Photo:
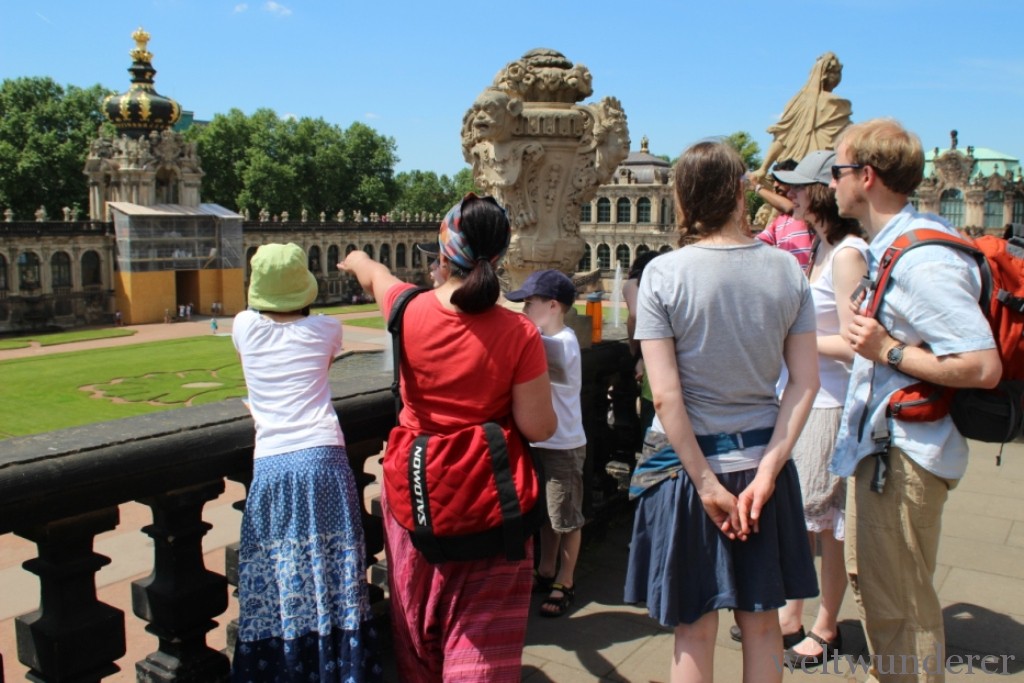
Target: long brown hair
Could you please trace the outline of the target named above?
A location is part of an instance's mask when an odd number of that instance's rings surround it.
[[[739,154],[729,143],[722,141],[705,141],[696,144],[684,151],[675,165],[674,174],[674,186],[677,209],[677,226],[681,237],[680,243],[692,241],[692,237],[705,237],[719,231],[729,220],[736,209],[738,199],[742,191],[740,182],[746,170],[743,160]]]
[[[839,215],[834,189],[819,183],[812,183],[807,188],[808,205],[807,210],[824,228],[824,235],[829,244],[834,245],[848,235],[855,235],[864,237],[864,233],[859,224],[855,219],[843,217]]]

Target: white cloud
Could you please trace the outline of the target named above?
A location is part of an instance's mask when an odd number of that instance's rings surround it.
[[[245,12],[249,9],[249,5],[246,3],[240,3],[234,6],[234,13],[241,13]]]
[[[292,10],[285,6],[273,0],[268,0],[264,5],[264,9],[269,12],[283,17],[292,15]]]
[[[372,119],[370,120],[379,119],[380,115],[374,112],[366,112],[364,116],[365,116],[366,119]]]

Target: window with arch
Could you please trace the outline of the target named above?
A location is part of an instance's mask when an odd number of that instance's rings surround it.
[[[422,253],[419,249],[414,247],[412,250],[411,267],[414,268],[418,268],[422,267],[423,263],[422,257]]]
[[[406,246],[403,242],[396,246],[395,253],[395,264],[396,268],[406,268]]]
[[[670,252],[674,249],[669,245],[663,245],[659,250],[660,255],[661,254]]]
[[[84,253],[81,258],[81,285],[84,287],[97,286],[102,284],[101,262],[98,253],[92,249]]]
[[[651,202],[649,198],[645,197],[641,197],[637,202],[637,223],[651,223]]]
[[[1002,191],[989,191],[985,193],[984,204],[984,228],[1000,228],[1005,225],[1003,208],[1004,204],[1004,196]]]
[[[320,247],[315,245],[310,247],[308,254],[308,269],[314,273],[319,273],[322,271],[321,258],[321,252]]]
[[[7,260],[3,255],[0,255],[0,291],[8,291]]]
[[[627,223],[631,222],[631,204],[629,198],[618,198],[616,206],[616,222],[621,223]]]
[[[592,268],[592,251],[589,244],[585,244],[584,254],[578,265],[578,272],[589,272]]]
[[[580,221],[584,223],[589,223],[592,219],[592,209],[591,204],[588,202],[581,205]]]
[[[328,271],[334,272],[336,268],[336,264],[341,260],[339,256],[340,250],[337,245],[332,245],[328,247]]]
[[[18,258],[19,280],[19,287],[23,290],[31,290],[39,288],[41,284],[40,260],[37,254],[33,252],[22,252]]]
[[[345,254],[346,256],[350,253],[357,250],[358,248],[356,245],[352,244],[348,244],[345,249]]]
[[[958,189],[946,189],[942,194],[940,200],[940,215],[948,221],[952,226],[957,227],[963,226],[964,218],[964,201],[962,192]]]
[[[391,263],[390,245],[386,244],[382,244],[380,248],[379,258],[379,262],[384,265],[390,267]]]
[[[251,261],[255,254],[258,248],[256,247],[252,247],[247,250],[246,257],[246,279],[248,280],[251,276],[252,269],[251,268]],[[115,262],[116,265],[116,259]]]
[[[636,258],[638,258],[644,254],[651,251],[650,247],[646,244],[642,244],[637,246],[635,253],[636,253]]]
[[[1024,223],[1024,194],[1017,193],[1013,203],[1012,218],[1012,222],[1017,223]]]
[[[597,222],[602,223],[610,222],[611,218],[611,208],[610,199],[601,197],[597,200]]]
[[[374,258],[374,253],[373,246],[369,244],[365,244],[367,245],[364,245],[363,250],[370,258]]]
[[[630,262],[630,250],[628,246],[629,245],[621,244],[616,247],[616,257],[617,265],[623,269],[628,270]]]
[[[70,287],[72,283],[71,274],[71,261],[69,256],[66,252],[60,251],[53,254],[51,258],[51,267],[52,285],[54,288],[61,287]]]
[[[600,244],[597,248],[598,269],[607,270],[611,268],[610,247],[606,244]]]

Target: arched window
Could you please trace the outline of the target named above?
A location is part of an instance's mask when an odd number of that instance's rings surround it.
[[[40,259],[34,252],[23,252],[18,256],[19,278],[19,285],[21,290],[32,290],[41,287],[40,272]]]
[[[321,252],[320,247],[314,245],[309,248],[308,255],[308,269],[314,273],[319,273],[322,271],[321,258]]]
[[[256,247],[252,247],[247,250],[246,257],[246,279],[248,280],[251,275],[251,261],[256,252],[258,248]]]
[[[588,201],[581,206],[580,221],[583,223],[587,223],[591,222],[592,212],[591,205]]]
[[[600,244],[597,249],[598,269],[607,270],[611,268],[610,253],[610,247],[606,244]]]
[[[637,202],[637,223],[651,223],[651,203],[649,198],[645,197],[641,197]]]
[[[406,268],[406,245],[401,243],[396,246],[395,255],[395,264],[396,268]]]
[[[345,252],[346,256],[350,253],[357,250],[358,249],[356,245],[352,244],[348,244],[346,247]]]
[[[955,188],[946,190],[942,194],[940,200],[940,215],[944,218],[954,227],[962,227],[964,220],[964,204],[963,195],[961,191]]]
[[[1004,194],[1000,191],[989,191],[985,193],[984,204],[984,228],[1000,228],[1005,225],[1003,208],[1004,204]]]
[[[340,250],[337,245],[331,245],[328,249],[328,270],[333,273],[336,269],[336,264],[340,261],[339,254]]]
[[[391,259],[390,254],[390,245],[384,243],[380,248],[380,255],[379,262],[384,265],[390,267],[391,263],[390,262]]]
[[[611,221],[611,206],[609,198],[600,198],[597,202],[597,223],[606,223]]]
[[[70,287],[72,283],[71,276],[71,263],[70,258],[67,253],[61,251],[53,254],[51,258],[51,267],[52,285],[54,288],[61,287]]]
[[[578,272],[589,272],[592,268],[592,251],[589,244],[585,244],[584,254],[578,265]]]
[[[363,250],[370,258],[374,258],[374,253],[373,246],[369,244],[365,244],[367,245],[364,245]]]
[[[616,249],[616,260],[618,265],[624,270],[628,270],[630,262],[630,250],[628,246],[624,244],[619,244]]]
[[[673,250],[673,248],[669,245],[663,245],[659,250],[659,254],[667,253]]]
[[[631,204],[629,198],[621,198],[617,200],[616,209],[616,222],[621,223],[627,223],[631,222]]]
[[[96,251],[91,250],[86,252],[82,255],[81,262],[81,285],[84,287],[96,286],[102,284],[102,276],[100,268],[100,257]]]
[[[423,261],[422,257],[422,253],[419,249],[414,247],[411,251],[412,255],[411,262],[411,268],[418,268],[422,267]]]
[[[0,255],[0,291],[6,291],[8,288],[7,263],[6,258],[2,255]]]
[[[1015,198],[1013,203],[1012,222],[1017,223],[1024,223],[1024,194],[1018,193]]]
[[[644,254],[650,251],[650,247],[646,244],[642,244],[637,247],[635,252],[636,254],[636,258],[638,258]]]

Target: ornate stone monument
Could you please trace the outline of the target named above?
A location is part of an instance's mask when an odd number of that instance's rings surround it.
[[[465,159],[472,165],[476,185],[507,207],[513,230],[512,241],[504,263],[509,286],[516,289],[531,272],[554,267],[572,276],[585,249],[579,234],[580,205],[594,197],[598,186],[608,181],[619,163],[629,154],[629,138],[626,117],[618,100],[609,96],[597,103],[582,105],[576,103],[592,95],[591,74],[584,65],[574,65],[558,51],[537,48],[505,66],[464,115],[462,130],[462,148]]]
[[[841,131],[850,124],[852,111],[850,101],[832,94],[842,79],[842,65],[834,53],[826,52],[817,59],[803,88],[790,99],[777,123],[767,129],[774,139],[767,152],[761,167],[753,175],[756,180],[763,178],[775,161],[789,159],[799,161],[811,151],[826,149],[832,150]]]

